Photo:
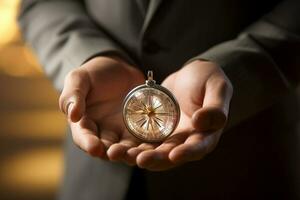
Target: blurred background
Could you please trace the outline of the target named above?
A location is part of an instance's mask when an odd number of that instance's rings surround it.
[[[19,0],[0,0],[0,199],[3,200],[30,200],[41,199],[46,200],[55,198],[60,182],[63,166],[63,150],[62,146],[66,125],[65,117],[58,111],[58,95],[50,83],[43,74],[40,66],[31,51],[22,40],[16,21],[19,3]]]

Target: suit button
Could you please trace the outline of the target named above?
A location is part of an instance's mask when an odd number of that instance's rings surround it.
[[[160,45],[156,42],[152,40],[146,39],[148,40],[144,40],[142,44],[142,48],[143,52],[150,54],[154,54],[158,53],[161,49]]]

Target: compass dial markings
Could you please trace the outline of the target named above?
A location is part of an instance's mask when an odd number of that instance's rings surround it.
[[[136,121],[135,122],[138,126],[142,127],[147,121],[148,120],[144,118],[146,117],[142,117]],[[140,125],[139,126],[139,124],[140,124]]]
[[[161,104],[156,107],[152,109],[154,110],[154,111],[161,107],[163,105]]]
[[[171,113],[165,112],[156,112],[155,115],[166,116],[173,116],[173,113],[169,112]]]
[[[150,90],[148,90],[147,93],[147,97],[148,103],[147,103],[149,108],[152,108],[153,107],[152,100],[152,95],[150,95]]]
[[[143,109],[146,109],[147,107],[145,103],[141,100],[140,99],[140,103],[143,105]]]
[[[155,134],[154,131],[155,133],[153,123],[152,121],[152,118],[149,118],[151,130],[150,133],[152,137],[155,137]]]
[[[154,116],[155,119],[163,123],[164,121],[160,118],[156,116]]]
[[[131,104],[130,107],[134,107],[139,110],[144,110],[144,108],[142,106],[137,103],[139,102],[135,102]]]
[[[149,120],[146,120],[139,126],[141,127],[145,126],[143,125]]]
[[[130,108],[128,108],[127,111],[128,114],[131,115],[139,115],[148,114],[143,110],[134,110]]]
[[[132,101],[131,106],[135,107],[140,110],[144,110],[145,106],[145,104],[140,100],[136,97],[135,96],[130,100]]]
[[[148,131],[149,130],[149,126],[150,120],[148,118],[147,123],[146,130]]]
[[[160,129],[162,126],[154,117],[153,122],[154,120],[155,124],[157,124]]]
[[[138,135],[146,140],[156,140],[160,138],[167,136],[172,132],[173,128],[177,124],[177,120],[176,120],[178,116],[176,106],[172,101],[168,95],[158,89],[146,87],[136,91],[127,101],[127,108],[124,113],[127,115],[126,120],[130,125],[129,127],[135,135]]]

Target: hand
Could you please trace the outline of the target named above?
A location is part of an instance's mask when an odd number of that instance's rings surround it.
[[[165,170],[176,166],[186,162],[198,160],[202,158],[216,147],[227,119],[230,102],[233,90],[231,84],[219,66],[215,63],[197,60],[185,66],[165,79],[162,85],[170,90],[174,94],[177,99],[181,109],[181,117],[178,127],[170,137],[157,147],[141,152],[137,156],[136,161],[138,166],[151,170]]]
[[[139,70],[129,65],[118,58],[110,57],[97,57],[92,59],[80,67],[73,70],[66,76],[63,90],[59,100],[61,110],[67,115],[69,124],[71,128],[74,143],[82,149],[91,155],[106,159],[115,160],[121,159],[127,148],[138,145],[139,141],[128,132],[125,127],[122,118],[122,101],[129,90],[138,85],[144,83],[144,76]]]

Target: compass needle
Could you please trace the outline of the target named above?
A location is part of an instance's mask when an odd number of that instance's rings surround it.
[[[129,115],[143,114],[145,114],[147,113],[142,110],[134,110],[129,108],[127,111]]]
[[[147,107],[145,103],[141,100],[140,102],[143,106],[143,109],[146,109]]]
[[[137,110],[143,110],[144,108],[139,105],[135,104],[133,104],[129,107],[132,107],[132,110],[136,111]],[[134,109],[135,108],[137,109]]]
[[[156,125],[157,124],[160,128],[161,126],[157,120],[155,119],[153,119]]]
[[[152,96],[150,94],[150,90],[148,90],[147,93],[148,107],[151,108],[153,107],[152,102]]]
[[[152,137],[155,137],[153,124],[152,119],[151,117],[150,120],[150,126],[152,131],[151,132]]]
[[[172,113],[162,112],[159,112],[155,113],[156,115],[167,116],[172,116],[173,114]]]
[[[161,122],[163,122],[163,120],[156,116],[155,115],[155,119],[156,119]]]
[[[136,121],[135,123],[138,124],[144,121],[145,120],[146,120],[143,116],[142,118]]]
[[[155,110],[156,110],[162,106],[162,104],[161,104],[156,107],[152,109]]]
[[[146,129],[148,132],[149,126],[149,119],[147,119]]]
[[[145,126],[143,125],[149,120],[146,120],[139,126],[141,127]]]

